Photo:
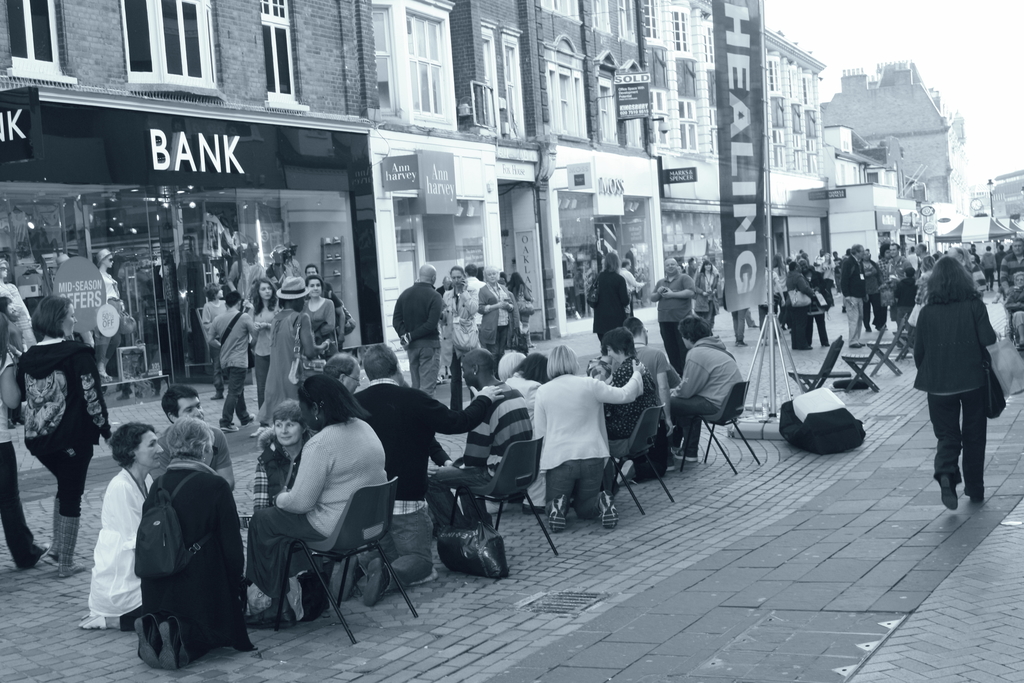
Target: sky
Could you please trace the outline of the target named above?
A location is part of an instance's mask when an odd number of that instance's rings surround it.
[[[976,0],[971,6],[956,2],[923,2],[919,0],[764,0],[765,24],[826,64],[819,90],[821,103],[829,102],[840,89],[843,70],[860,68],[871,77],[878,63],[896,61],[914,61],[927,87],[938,90],[950,111],[960,111],[965,119],[969,163],[968,183],[982,185],[998,175],[1024,169],[1024,19],[1024,0]]]

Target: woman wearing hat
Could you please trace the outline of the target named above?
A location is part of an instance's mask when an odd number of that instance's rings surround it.
[[[260,408],[258,419],[261,424],[269,424],[276,407],[283,399],[298,399],[298,386],[290,381],[289,374],[297,355],[314,360],[318,355],[318,349],[314,341],[309,315],[302,313],[308,290],[302,277],[286,277],[277,293],[279,307],[271,326],[270,359],[264,401]]]

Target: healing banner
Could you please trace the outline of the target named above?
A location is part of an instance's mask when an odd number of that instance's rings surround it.
[[[766,303],[766,258],[764,148],[764,132],[765,128],[763,98],[764,79],[762,18],[758,0],[713,0],[713,24],[715,51],[722,245],[725,280],[724,294],[728,310],[736,311]]]

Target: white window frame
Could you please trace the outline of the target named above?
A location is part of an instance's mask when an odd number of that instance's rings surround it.
[[[573,18],[578,19],[578,4],[573,0],[542,0],[542,8],[553,13]]]
[[[65,76],[60,68],[60,51],[57,39],[55,7],[54,0],[47,0],[48,28],[52,59],[38,59],[35,54],[35,37],[30,4],[28,0],[24,0],[22,5],[23,11],[23,27],[26,49],[26,57],[14,56],[12,51],[12,65],[8,70],[9,76],[34,78],[38,79],[76,84],[78,79]],[[12,18],[8,16],[9,23]]]
[[[680,134],[680,149],[687,152],[698,152],[698,133],[697,104],[696,100],[686,99],[680,99],[678,109],[680,122],[679,126]]]
[[[813,90],[811,80],[812,76],[808,74],[804,74],[801,79],[802,97],[802,101],[805,106],[811,106],[813,98],[812,96]]]
[[[617,143],[617,121],[615,107],[615,98],[612,78],[598,76],[598,96],[599,128],[598,135],[601,142],[612,144]]]
[[[718,132],[717,108],[708,106],[708,115],[710,136],[709,141],[709,154],[717,154],[718,146],[717,136]]]
[[[211,0],[175,0],[179,33],[179,47],[183,74],[173,74],[168,71],[164,31],[162,0],[146,0],[150,54],[153,70],[149,72],[132,71],[130,60],[126,66],[129,83],[162,83],[212,89],[217,87]],[[189,68],[182,6],[186,4],[196,5],[197,16],[201,77],[188,76]],[[125,0],[121,1],[123,33],[127,54],[128,38],[128,23],[125,14]]]
[[[264,51],[270,50],[274,69],[273,77],[275,85],[275,90],[268,87],[267,98],[269,104],[277,103],[290,104],[296,101],[296,87],[294,61],[294,52],[290,20],[289,0],[260,0],[261,10],[261,26],[270,28],[271,36],[271,43],[269,47],[266,43],[266,37],[264,33]],[[286,62],[291,93],[281,93],[280,75],[278,71],[279,61],[277,34],[277,30],[283,30],[285,34],[285,42],[288,53]]]
[[[398,81],[394,67],[395,62],[393,32],[392,13],[391,8],[382,6],[372,6],[372,12],[374,27],[374,39],[377,88],[379,94],[380,89],[379,84],[385,80],[388,85],[388,96],[390,101],[385,105],[378,101],[380,111],[386,114],[394,114],[400,111],[400,102]],[[381,19],[380,26],[383,30],[383,35],[379,35],[377,18]],[[386,79],[382,79],[380,72],[382,65],[385,70]]]
[[[594,0],[593,5],[593,19],[594,29],[601,32],[611,34],[610,7],[611,0]]]
[[[618,0],[618,35],[620,40],[624,40],[635,43],[637,42],[637,37],[635,23],[636,18],[632,0]]]
[[[671,115],[669,111],[669,93],[667,90],[655,89],[651,89],[651,102],[652,118],[651,123],[653,136],[657,143],[661,145],[669,145],[671,136],[670,129],[662,133],[663,124],[670,123],[671,119]],[[665,128],[670,128],[666,124]]]
[[[767,63],[767,86],[770,93],[776,93],[781,94],[782,90],[781,83],[781,65],[778,57],[769,57]]]
[[[634,148],[643,149],[645,146],[643,138],[643,130],[642,119],[629,119],[625,121],[626,137],[626,146]]]
[[[563,39],[554,49],[547,50],[548,64],[548,81],[550,108],[550,123],[553,133],[582,138],[587,138],[586,111],[583,90],[583,81],[582,64],[583,58],[570,51],[571,47]]]
[[[502,52],[504,64],[506,114],[508,120],[508,127],[507,136],[514,138],[525,138],[525,124],[523,110],[522,83],[519,44],[518,36],[505,33],[502,37]]]
[[[405,17],[406,29],[405,35],[408,61],[410,69],[409,74],[410,91],[412,95],[410,105],[413,115],[427,119],[443,120],[450,115],[450,105],[445,97],[446,79],[446,28],[445,23],[431,16],[414,12],[407,12]],[[427,67],[428,78],[427,103],[422,100],[423,92],[419,92],[419,77],[413,79],[413,70],[423,66]],[[430,31],[435,32],[436,44],[436,56],[430,53]],[[422,46],[417,31],[418,25],[423,25]],[[416,54],[423,48],[424,54]],[[450,66],[450,57],[447,62]]]
[[[677,52],[690,53],[689,16],[689,11],[685,8],[672,8],[670,12],[672,35],[672,47]]]
[[[706,23],[704,33],[704,55],[705,63],[709,65],[714,65],[715,61],[715,52],[713,26],[710,21]]]
[[[482,46],[484,82],[489,87],[488,103],[490,108],[489,121],[484,124],[494,129],[498,130],[498,108],[497,95],[498,89],[497,66],[497,53],[494,29],[490,27],[483,27],[482,32]],[[478,111],[478,120],[482,119]]]
[[[659,8],[656,0],[641,0],[644,27],[644,37],[651,40],[660,40],[659,24],[658,17]]]

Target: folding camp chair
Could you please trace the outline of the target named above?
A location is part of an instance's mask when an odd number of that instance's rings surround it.
[[[834,367],[839,358],[844,342],[844,338],[840,337],[831,344],[828,352],[817,374],[810,374],[791,372],[790,376],[796,381],[800,383],[804,392],[809,392],[822,387],[829,378],[851,378],[851,373],[842,371],[833,372]]]
[[[662,406],[653,406],[644,410],[634,428],[629,440],[629,449],[627,455],[620,457],[613,457],[616,477],[621,480],[643,516],[645,513],[630,483],[622,474],[622,469],[626,462],[643,458],[647,459],[648,464],[672,503],[676,502],[661,477],[658,473],[648,455],[656,440],[660,418],[663,408]]]
[[[738,474],[725,448],[715,435],[715,426],[727,426],[731,424],[744,442],[759,467],[762,463],[758,458],[737,424],[737,420],[741,417],[744,411],[744,402],[749,382],[737,382],[732,388],[720,412],[714,415],[702,416],[700,418],[709,431],[709,439],[704,459],[706,465],[712,441],[716,444],[735,474]]]

